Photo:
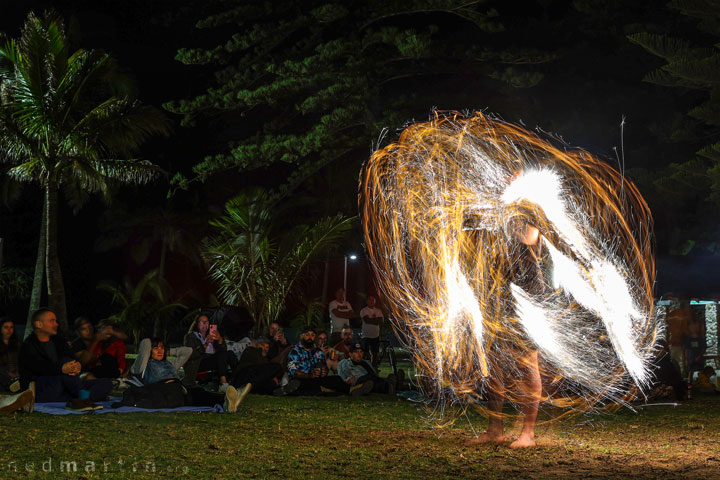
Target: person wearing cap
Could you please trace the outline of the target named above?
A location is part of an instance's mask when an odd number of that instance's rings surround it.
[[[291,351],[288,356],[288,362],[287,367],[290,378],[300,382],[299,393],[308,394],[313,394],[337,392],[353,395],[358,395],[369,393],[373,387],[372,381],[352,385],[337,376],[328,376],[328,369],[323,351],[315,346],[315,329],[311,327],[304,327],[300,334],[300,340]]]
[[[266,394],[285,395],[294,392],[299,386],[299,382],[292,381],[283,386],[280,385],[280,379],[283,374],[283,369],[281,364],[270,360],[268,355],[271,345],[271,341],[265,337],[259,337],[253,341],[252,345],[247,347],[244,351],[240,359],[234,376],[232,380],[231,384],[236,386],[248,383],[253,384],[253,393]]]
[[[391,374],[385,379],[381,379],[370,363],[364,360],[364,350],[360,344],[355,344],[350,349],[350,357],[339,362],[338,369],[338,376],[344,381],[352,386],[364,383],[372,383],[374,387],[370,390],[375,393],[387,393],[391,395],[395,394],[397,386],[397,379],[395,375]]]

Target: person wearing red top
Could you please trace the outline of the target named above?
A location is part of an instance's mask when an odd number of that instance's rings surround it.
[[[122,375],[126,368],[126,349],[124,341],[127,337],[124,333],[119,331],[110,324],[100,324],[96,332],[90,320],[85,317],[80,317],[75,320],[75,328],[78,338],[71,344],[71,351],[76,360],[80,361],[84,372],[88,372],[88,378],[116,378]]]

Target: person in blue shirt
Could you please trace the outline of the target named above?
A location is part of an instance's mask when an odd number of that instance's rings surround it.
[[[328,369],[323,351],[315,346],[315,331],[313,327],[306,326],[301,330],[300,340],[289,353],[287,367],[289,376],[293,380],[297,380],[301,383],[296,393],[309,394],[332,393],[336,392],[357,395],[368,393],[374,388],[371,380],[362,384],[354,385],[342,380],[339,376],[328,376]]]
[[[223,394],[208,392],[200,387],[185,387],[185,406],[212,406],[222,404],[227,412],[236,412],[238,406],[249,393],[252,386],[249,382],[238,391],[230,385]],[[150,385],[163,382],[180,381],[175,366],[167,360],[164,342],[159,337],[151,338],[151,355],[141,381],[146,385]]]
[[[360,344],[355,344],[350,349],[350,358],[346,359],[340,361],[338,367],[338,375],[347,383],[354,386],[368,381],[373,383],[372,393],[387,393],[391,395],[395,394],[397,386],[397,377],[393,374],[388,375],[387,379],[380,378],[378,374],[370,363],[364,360],[364,350]]]

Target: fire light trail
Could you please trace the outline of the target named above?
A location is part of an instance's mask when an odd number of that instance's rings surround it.
[[[521,403],[527,394],[520,383],[522,351],[538,349],[543,386],[543,401],[577,410],[626,401],[633,385],[643,389],[649,382],[648,366],[661,329],[653,315],[652,287],[654,280],[653,245],[650,210],[635,186],[607,164],[580,150],[566,151],[517,126],[477,113],[469,117],[453,113],[437,113],[429,122],[413,124],[404,130],[397,142],[373,153],[360,177],[360,210],[368,255],[400,336],[405,338],[426,392],[437,400],[467,405],[486,395],[494,377],[503,379],[506,399]],[[543,240],[530,250],[540,286],[523,284],[523,247],[518,234],[528,226],[537,227]]]

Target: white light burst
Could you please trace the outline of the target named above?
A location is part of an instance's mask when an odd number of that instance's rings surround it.
[[[524,350],[537,350],[541,359],[544,401],[581,410],[600,403],[626,401],[632,384],[642,389],[649,383],[648,367],[661,329],[653,315],[652,290],[654,279],[653,244],[650,211],[635,186],[609,165],[580,150],[564,151],[520,127],[479,114],[438,113],[430,122],[414,124],[405,129],[397,142],[375,152],[361,174],[360,205],[367,250],[382,292],[399,331],[407,341],[426,391],[437,398],[463,402],[487,393],[492,375],[503,379],[506,398],[519,402],[526,393],[514,379],[519,373]],[[533,252],[534,277],[522,273],[524,253],[517,233],[528,225],[536,227],[543,238]],[[523,284],[530,277],[536,287]]]

